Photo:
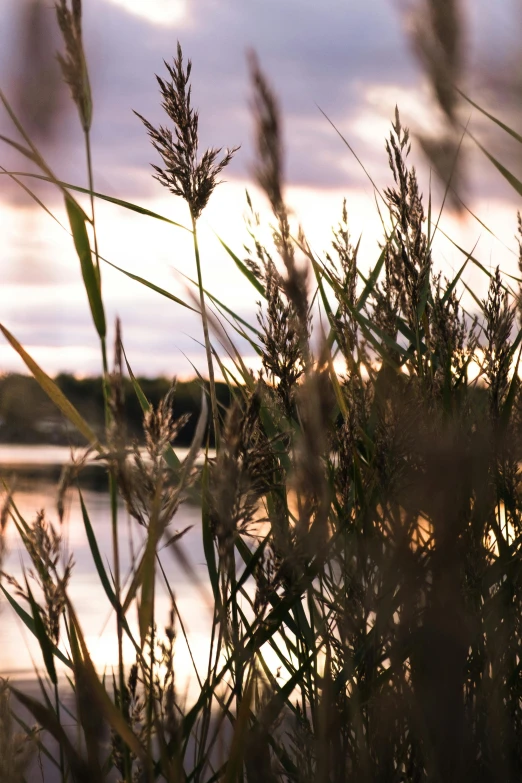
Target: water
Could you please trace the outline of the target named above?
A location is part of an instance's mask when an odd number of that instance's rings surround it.
[[[80,621],[92,658],[99,673],[112,670],[117,662],[117,644],[114,613],[97,576],[85,530],[77,491],[71,489],[67,497],[65,517],[62,530],[66,551],[74,556],[74,566],[69,591],[69,595]],[[197,586],[170,549],[161,551],[161,559],[183,620],[194,658],[201,673],[205,671],[211,622],[211,597],[202,546],[200,508],[184,504],[171,524],[171,533],[193,526],[180,542],[197,578]],[[26,521],[31,523],[39,509],[45,509],[47,518],[59,528],[56,506],[56,482],[49,479],[45,469],[69,461],[70,453],[67,447],[47,446],[12,446],[0,445],[0,476],[9,475],[10,470],[22,465],[31,467],[31,479],[18,479],[15,503]],[[2,596],[0,600],[0,676],[9,676],[17,679],[33,679],[35,664],[42,671],[42,659],[37,641]],[[85,489],[82,493],[107,571],[112,567],[112,541],[108,492]],[[144,539],[143,530],[127,513],[121,504],[118,516],[122,571],[123,579],[129,574],[131,559],[131,543],[136,553]],[[14,524],[10,519],[6,529],[7,553],[3,570],[21,580],[23,563],[27,564],[28,560]],[[179,685],[192,692],[195,680],[188,650],[178,623],[176,650],[176,669]],[[156,620],[160,633],[168,621],[171,601],[163,580],[157,579]],[[139,635],[135,608],[130,608],[127,618],[137,640]],[[131,642],[126,640],[124,654],[127,665],[134,662],[135,654]],[[2,583],[14,597],[14,590],[3,579]],[[45,468],[35,478],[35,467]]]

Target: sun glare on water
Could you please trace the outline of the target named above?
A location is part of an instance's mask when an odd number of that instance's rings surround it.
[[[171,25],[180,22],[185,18],[188,6],[187,0],[111,0],[109,1],[123,8],[133,14],[139,16],[157,24],[166,25]]]

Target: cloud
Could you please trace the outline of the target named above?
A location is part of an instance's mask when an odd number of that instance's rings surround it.
[[[154,123],[165,122],[154,74],[164,74],[163,59],[171,59],[178,37],[186,55],[193,60],[193,101],[200,109],[201,147],[243,145],[227,173],[227,178],[249,178],[252,166],[250,95],[246,51],[254,48],[280,99],[284,120],[288,182],[295,185],[329,187],[361,185],[364,176],[358,168],[342,165],[344,147],[318,109],[317,103],[357,145],[357,151],[368,165],[385,166],[384,139],[354,134],[354,129],[371,115],[382,124],[393,109],[393,101],[379,107],[367,100],[370,88],[399,92],[409,90],[422,98],[423,82],[409,45],[398,3],[393,0],[374,0],[370,3],[350,3],[343,0],[256,0],[205,0],[185,4],[187,15],[176,24],[160,24],[125,10],[129,0],[93,0],[84,6],[84,32],[95,104],[92,134],[96,176],[99,188],[131,197],[146,197],[158,192],[159,185],[152,180],[149,162],[158,162],[141,123],[131,110],[136,109]],[[56,144],[45,143],[44,148],[60,175],[75,182],[85,183],[83,143],[74,108],[65,109],[62,93],[57,108]],[[13,90],[25,73],[26,84],[39,78],[21,57],[28,58],[26,49],[16,57],[16,39],[21,37],[27,14],[18,0],[4,0],[3,24],[0,36],[0,66]],[[468,20],[469,59],[477,73],[493,56],[504,30],[505,12],[489,12],[484,0],[477,1]],[[417,125],[420,103],[403,110],[405,124]],[[51,29],[53,11],[47,7],[46,26]],[[56,35],[49,37],[49,47],[59,46]]]
[[[72,369],[82,374],[97,374],[100,369],[100,350],[84,291],[77,285],[57,285],[43,296],[38,285],[27,285],[22,292],[17,286],[5,286],[0,297],[2,320],[33,357],[51,374]],[[154,295],[146,296],[136,299],[119,297],[112,291],[106,311],[108,327],[108,342],[110,355],[116,316],[120,317],[123,325],[123,337],[128,358],[135,373],[150,375],[193,375],[192,363],[204,372],[206,363],[201,324],[198,316]],[[0,368],[11,371],[23,369],[22,361],[3,338],[0,342]],[[236,335],[235,346],[247,355],[252,352],[247,343]],[[238,309],[242,317],[253,318],[250,311]],[[222,353],[217,336],[212,340]]]
[[[321,152],[325,144],[335,142],[330,129],[314,104],[318,103],[344,125],[356,114],[362,98],[361,85],[371,82],[412,84],[416,74],[405,44],[399,16],[388,0],[373,0],[371,17],[363,3],[358,8],[342,0],[327,0],[320,4],[306,0],[259,0],[246,4],[239,0],[206,0],[190,6],[190,16],[177,28],[158,26],[107,0],[94,0],[85,6],[84,32],[95,103],[93,133],[97,181],[104,187],[145,195],[155,190],[147,164],[156,158],[141,124],[131,111],[135,108],[154,122],[163,121],[154,74],[164,72],[163,59],[171,59],[179,36],[187,56],[193,60],[193,102],[201,108],[201,146],[242,144],[242,149],[230,171],[230,176],[246,177],[251,163],[248,71],[245,56],[248,49],[255,49],[281,100],[285,121],[288,156],[288,176],[290,183],[325,186],[340,184],[339,167]],[[55,149],[46,150],[64,178],[82,178],[83,153],[81,136],[73,109],[60,115],[60,131]],[[17,62],[11,39],[21,34],[23,18],[17,0],[8,0],[0,42],[7,44],[0,62],[14,91],[20,75],[6,65]],[[24,64],[25,78],[31,80],[30,69]]]

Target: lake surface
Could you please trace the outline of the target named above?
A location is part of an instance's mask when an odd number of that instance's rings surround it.
[[[69,594],[81,624],[94,662],[99,672],[111,670],[117,663],[117,646],[114,614],[97,576],[88,543],[77,491],[70,489],[67,497],[65,517],[61,530],[64,542],[64,555],[72,554],[75,562],[69,589]],[[197,506],[183,505],[171,524],[171,534],[193,525],[182,541],[184,551],[198,578],[197,587],[170,549],[161,551],[161,560],[176,598],[198,668],[203,672],[206,666],[209,632],[212,620],[210,593],[201,539],[201,523],[200,510]],[[42,661],[38,643],[2,595],[0,601],[0,676],[10,676],[19,679],[34,677],[34,664],[42,670]],[[60,528],[56,506],[57,490],[55,481],[48,480],[43,469],[41,476],[18,479],[14,500],[21,514],[28,523],[32,522],[39,510],[45,509],[47,519]],[[70,448],[54,446],[22,446],[0,445],[0,476],[5,478],[18,466],[53,466],[70,461]],[[107,571],[112,568],[112,544],[109,497],[108,492],[85,489],[82,493]],[[132,545],[137,552],[144,538],[142,529],[135,520],[131,520],[124,506],[120,504],[118,514],[122,577],[129,575]],[[6,531],[7,551],[3,570],[20,580],[23,572],[22,565],[28,560],[13,521],[9,520]],[[178,624],[176,648],[176,669],[179,686],[193,680],[189,653]],[[163,580],[158,578],[156,607],[158,631],[162,631],[168,621],[171,601]],[[135,609],[131,607],[127,616],[135,637],[139,639]],[[133,663],[136,655],[129,640],[123,651],[127,664]],[[14,590],[2,581],[12,596]]]

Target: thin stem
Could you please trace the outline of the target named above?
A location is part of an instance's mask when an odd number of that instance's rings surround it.
[[[147,684],[148,690],[146,721],[146,736],[147,758],[147,783],[153,783],[154,779],[154,769],[152,745],[153,737],[153,724],[154,702],[155,697],[154,690],[154,673],[155,655],[154,646],[156,642],[156,638],[154,624],[154,618],[151,624],[150,634],[150,660],[149,679]],[[144,686],[145,684],[146,671],[144,669]],[[153,607],[155,598],[153,596]]]
[[[65,767],[64,752],[62,743],[59,743],[59,763],[61,783],[65,783]],[[55,706],[57,721],[60,726],[61,725],[60,708],[59,694],[58,687],[58,683],[55,681],[54,686]]]
[[[208,368],[210,389],[211,406],[216,450],[217,452],[220,447],[220,434],[216,392],[212,354],[209,335],[208,322],[203,285],[197,231],[196,219],[191,210],[191,215],[194,244],[194,249],[197,272],[201,314],[204,336]]]
[[[194,767],[199,770],[195,777],[196,783],[200,781],[205,768],[203,764],[212,708],[213,692],[214,690],[211,683],[215,676],[221,643],[221,624],[218,618],[218,611],[215,605],[214,610],[211,632],[207,673],[205,684],[209,692],[209,700],[203,711],[199,736],[198,740],[195,743],[195,756],[197,752],[197,762]],[[212,659],[217,626],[220,628],[218,639],[216,658],[216,662],[213,666]]]
[[[99,256],[97,236],[95,216],[95,211],[93,189],[93,179],[92,156],[91,151],[90,136],[89,132],[84,132],[88,175],[88,181],[90,196],[91,216],[93,231],[94,246],[96,270],[98,279],[98,283],[101,293],[101,278],[99,260]]]
[[[158,564],[167,590],[169,594],[175,614],[178,620],[187,648],[194,670],[200,690],[204,687],[192,652],[184,623],[180,612],[177,603],[174,593],[170,584],[158,553],[157,552],[156,559]]]
[[[120,704],[123,715],[125,684],[125,677],[123,655],[123,623],[121,599],[121,583],[118,524],[117,486],[113,475],[109,472],[109,488],[111,515],[111,523],[115,593],[117,608],[116,616],[118,653],[118,676],[120,696]],[[93,189],[94,181],[90,137],[89,131],[84,132],[87,165],[88,181],[90,195],[91,215],[97,280],[101,296],[101,279]],[[106,341],[103,336],[100,341],[101,347],[103,374],[102,382],[104,403],[105,423],[106,431],[111,422],[111,414],[109,404],[108,366]],[[125,745],[123,752],[124,756],[125,776],[126,783],[131,783],[131,764],[128,749]]]

